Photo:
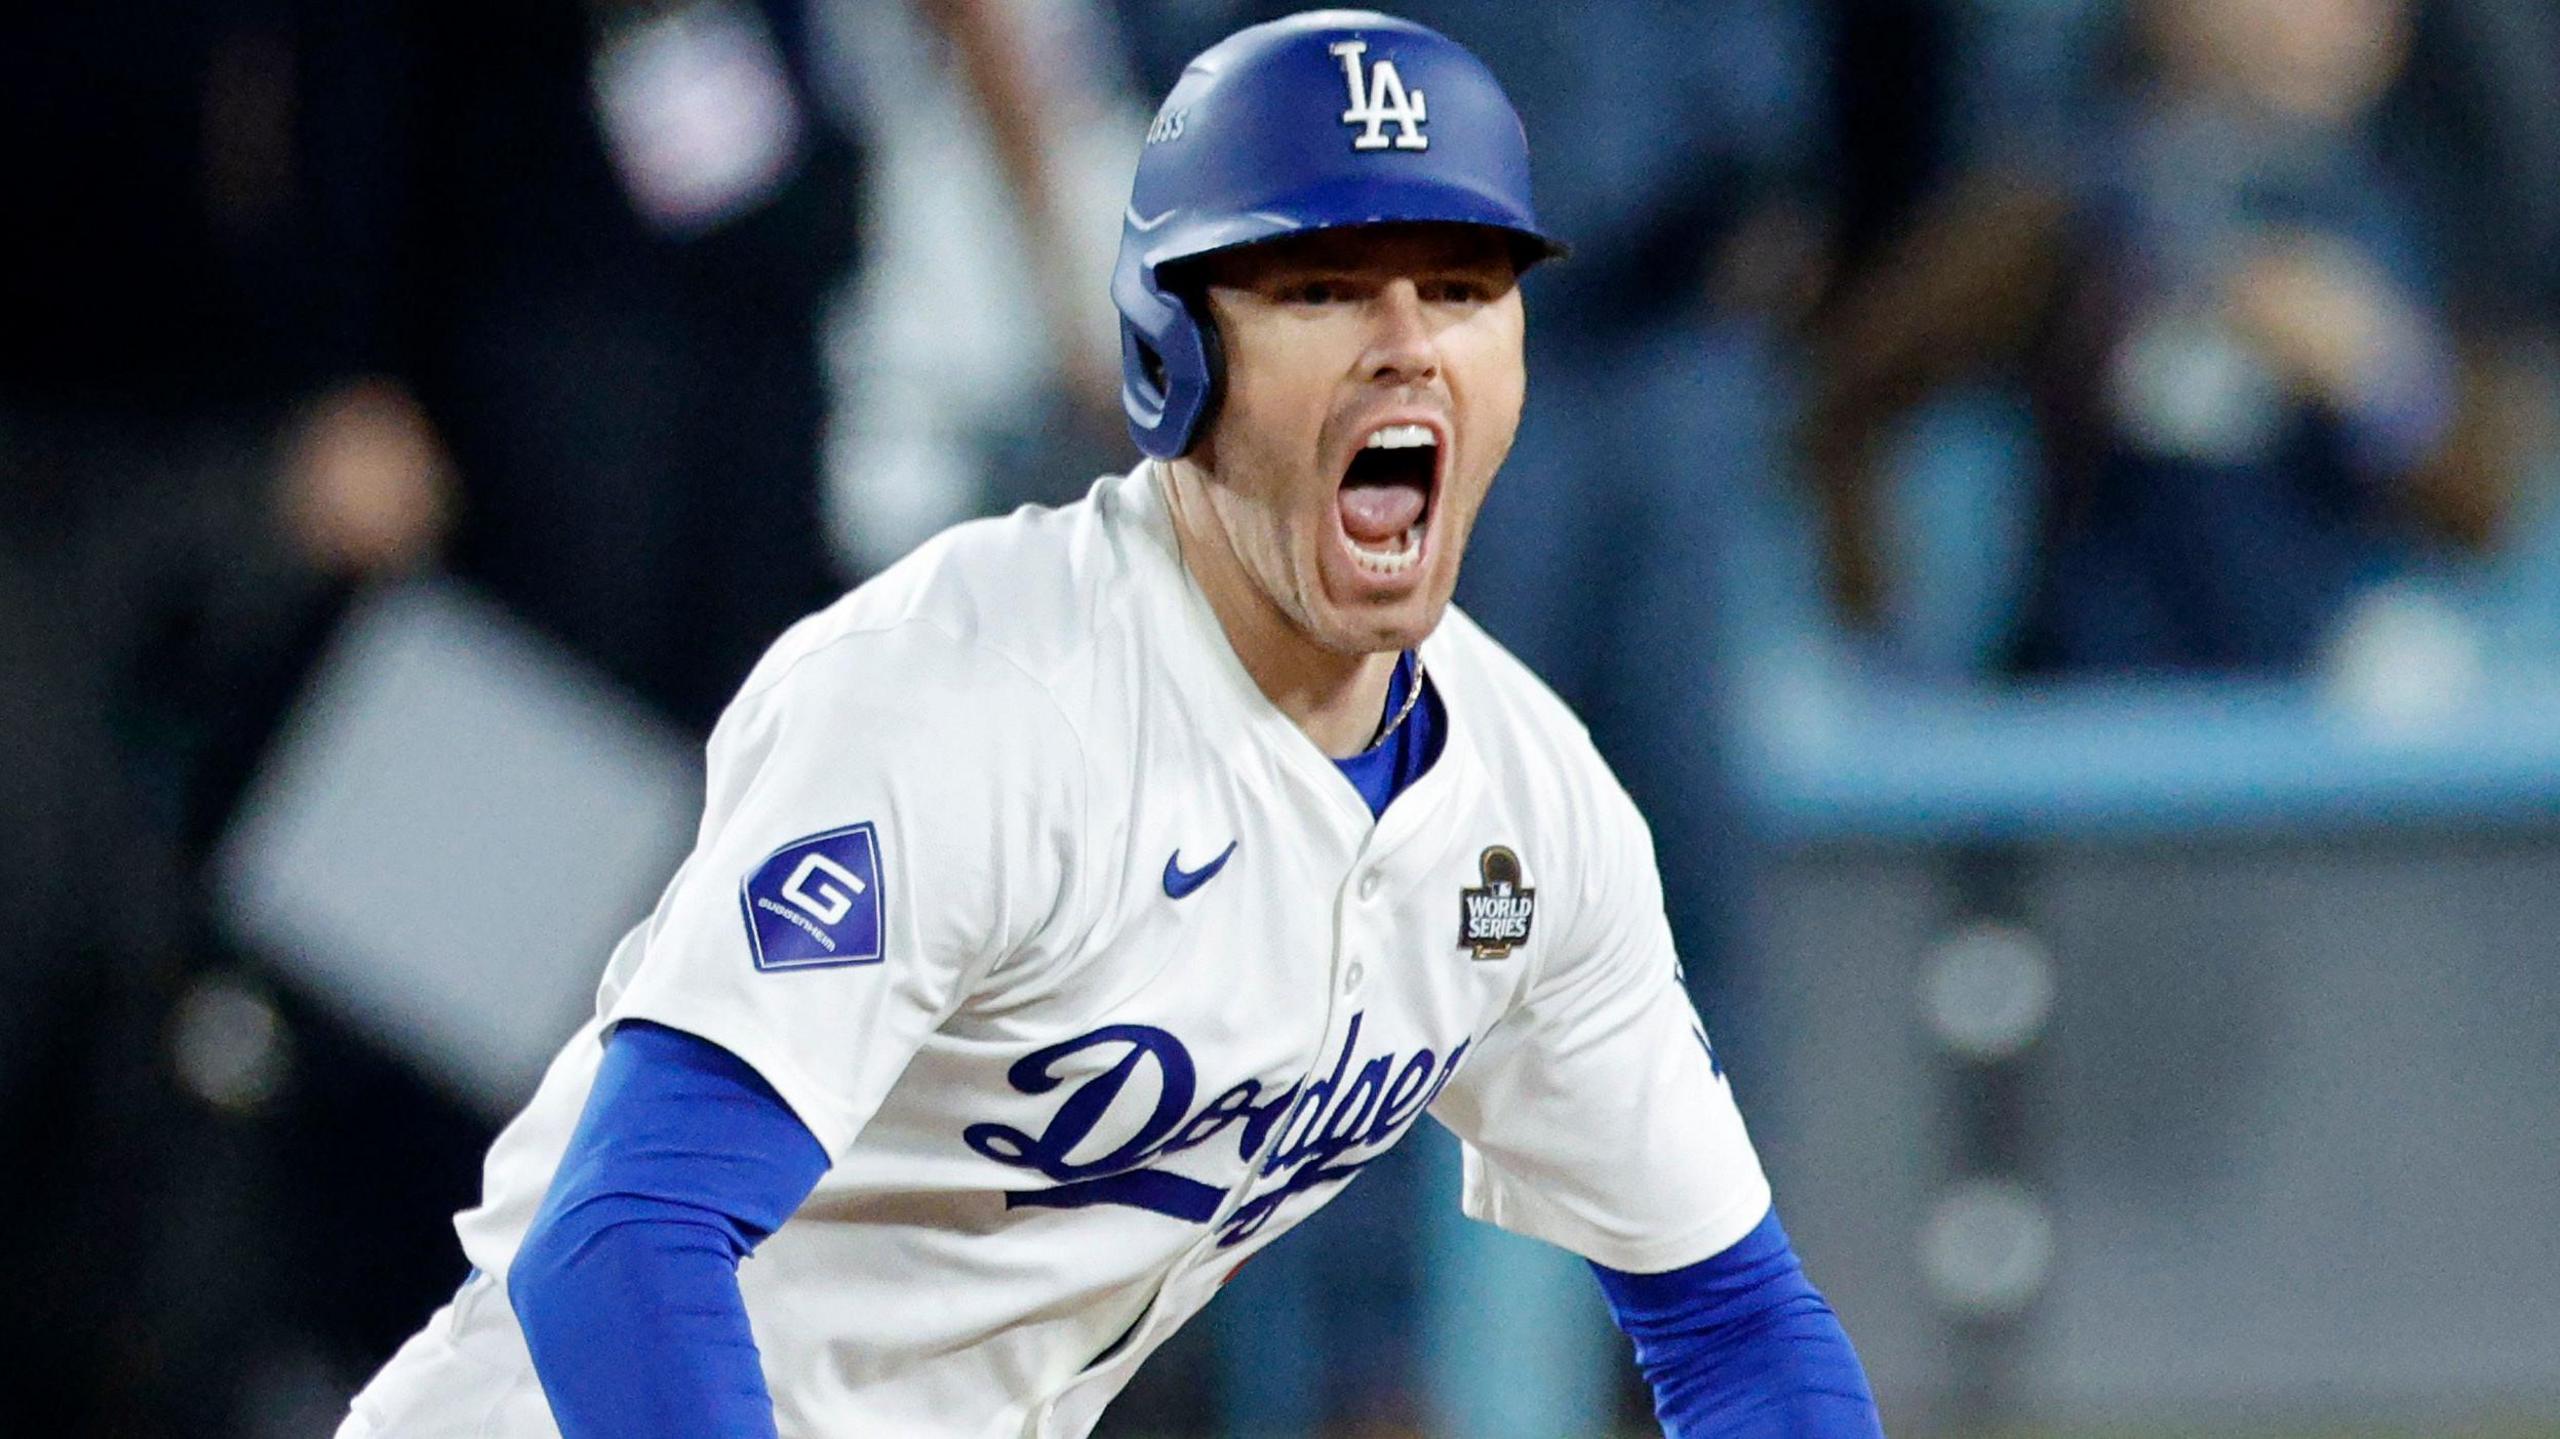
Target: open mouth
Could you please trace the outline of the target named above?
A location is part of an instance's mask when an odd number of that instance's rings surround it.
[[[1349,462],[1337,496],[1337,511],[1352,555],[1362,569],[1381,576],[1394,576],[1410,570],[1419,562],[1437,478],[1440,449],[1438,436],[1430,426],[1417,423],[1386,424],[1371,432]]]

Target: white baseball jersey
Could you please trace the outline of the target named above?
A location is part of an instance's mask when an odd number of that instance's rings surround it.
[[[1516,662],[1455,611],[1420,650],[1447,713],[1441,756],[1375,820],[1340,770],[1257,690],[1185,569],[1150,465],[1071,505],[962,526],[784,636],[715,730],[699,841],[651,915],[612,954],[596,1009],[488,1156],[484,1203],[456,1220],[476,1276],[358,1397],[347,1432],[413,1439],[531,1439],[556,1433],[502,1283],[582,1109],[610,1025],[643,1018],[717,1042],[762,1073],[828,1150],[834,1165],[794,1217],[741,1266],[740,1281],[784,1436],[1083,1436],[1139,1363],[1255,1252],[1301,1221],[1428,1112],[1464,1139],[1466,1212],[1621,1269],[1658,1272],[1712,1256],[1752,1229],[1770,1204],[1762,1172],[1677,975],[1647,831],[1569,711]]]

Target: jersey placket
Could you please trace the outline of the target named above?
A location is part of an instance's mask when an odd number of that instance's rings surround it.
[[[1446,773],[1428,777],[1388,808],[1396,824],[1374,823],[1361,838],[1334,891],[1332,945],[1326,972],[1324,1021],[1295,1085],[1299,1097],[1249,1158],[1239,1181],[1228,1189],[1201,1236],[1171,1261],[1141,1314],[1095,1362],[1034,1410],[1026,1434],[1048,1436],[1053,1414],[1069,1399],[1097,1384],[1115,1392],[1169,1330],[1187,1320],[1199,1306],[1187,1303],[1172,1313],[1165,1301],[1204,1267],[1240,1267],[1246,1259],[1221,1254],[1220,1237],[1239,1209],[1254,1199],[1274,1153],[1298,1127],[1306,1095],[1348,1043],[1372,965],[1382,962],[1392,942],[1395,901],[1438,856],[1434,835],[1448,843],[1458,827],[1441,821],[1460,810],[1473,792],[1471,771],[1453,743],[1441,757]]]

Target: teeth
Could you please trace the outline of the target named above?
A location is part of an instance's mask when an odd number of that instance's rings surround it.
[[[1359,564],[1365,569],[1381,575],[1396,575],[1411,569],[1419,560],[1423,525],[1417,522],[1387,548],[1376,548],[1354,541],[1351,548]]]
[[[1422,424],[1401,424],[1385,426],[1370,434],[1362,447],[1369,449],[1397,449],[1431,447],[1437,443],[1430,429]]]

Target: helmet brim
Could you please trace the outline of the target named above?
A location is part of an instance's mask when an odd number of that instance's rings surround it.
[[[1203,258],[1302,234],[1391,225],[1432,224],[1484,228],[1501,232],[1512,241],[1518,270],[1570,255],[1569,247],[1503,200],[1434,178],[1397,179],[1371,176],[1356,183],[1334,181],[1277,197],[1250,211],[1218,214],[1191,224],[1169,223],[1159,244],[1149,247],[1148,261],[1159,272]]]

